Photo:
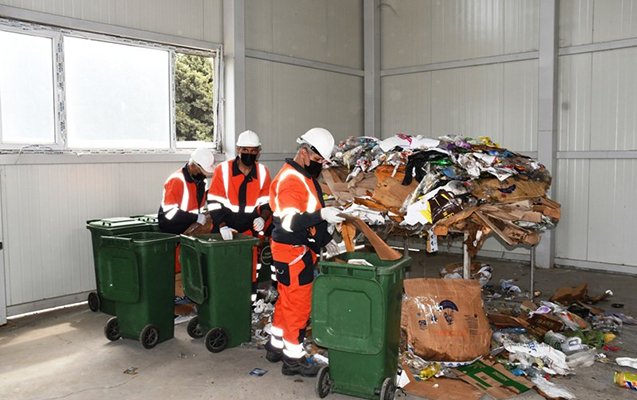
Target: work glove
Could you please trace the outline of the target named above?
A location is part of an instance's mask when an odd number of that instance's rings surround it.
[[[196,222],[201,225],[205,225],[206,221],[206,214],[198,214]]]
[[[339,209],[335,207],[326,207],[321,209],[320,208],[320,212],[321,218],[331,224],[334,224],[342,222],[346,219],[338,215],[342,213],[343,212]]]
[[[257,232],[262,232],[264,228],[265,224],[265,220],[261,217],[258,217],[253,220],[253,229]]]
[[[233,236],[233,232],[234,233],[237,231],[227,226],[225,226],[220,228],[220,233],[222,237],[223,240],[232,240]]]
[[[334,256],[338,254],[340,254],[340,248],[337,242],[333,239],[325,246],[326,253],[327,251],[328,256]]]

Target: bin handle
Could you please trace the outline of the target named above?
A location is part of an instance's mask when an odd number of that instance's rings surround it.
[[[206,265],[206,263],[204,259],[204,254],[200,253],[199,256],[199,260],[200,276],[204,277],[204,269]],[[202,281],[202,286],[204,298],[204,300],[208,299],[208,289],[207,285],[203,282]]]
[[[132,248],[133,246],[133,239],[131,238],[115,236],[102,236],[103,239],[108,237],[107,242],[112,241],[118,241],[126,244],[128,248]]]

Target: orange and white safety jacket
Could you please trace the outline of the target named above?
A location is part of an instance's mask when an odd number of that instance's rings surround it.
[[[322,191],[318,182],[309,175],[301,166],[291,159],[287,159],[286,162],[272,182],[270,189],[270,204],[273,210],[273,218],[274,229],[272,235],[273,240],[280,243],[294,245],[306,245],[316,253],[332,239],[327,230],[327,223],[320,217],[320,209],[324,207],[324,203]]]
[[[198,214],[205,212],[205,180],[197,181],[193,179],[188,171],[187,165],[170,175],[164,183],[164,187],[162,201],[159,209],[158,216],[159,227],[162,232],[181,234],[193,223],[197,221]]]
[[[240,232],[251,230],[254,219],[260,216],[265,209],[270,210],[269,202],[269,189],[271,180],[269,171],[265,166],[257,162],[248,174],[244,175],[239,168],[237,158],[219,164],[215,169],[207,198],[212,217],[216,224],[222,221],[228,226]]]

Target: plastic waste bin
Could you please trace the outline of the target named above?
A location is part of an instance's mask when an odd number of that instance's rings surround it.
[[[150,231],[157,232],[161,232],[159,228],[158,216],[157,213],[149,213],[151,214],[137,215],[130,216],[130,218],[141,221],[145,223],[150,226]]]
[[[111,218],[87,220],[86,227],[91,231],[96,287],[97,291],[89,293],[88,298],[88,304],[90,309],[95,312],[100,311],[110,315],[115,315],[115,303],[106,299],[105,300],[100,291],[98,254],[102,246],[102,236],[115,236],[123,234],[148,231],[150,230],[150,226],[144,222],[128,217],[115,217]]]
[[[257,243],[258,239],[235,233],[232,240],[224,241],[219,234],[205,234],[194,236],[181,235],[181,246],[180,261],[182,265],[182,279],[185,294],[197,304],[197,316],[190,320],[186,330],[192,338],[205,337],[205,346],[211,352],[215,353],[251,340],[251,292],[252,284],[253,248]]]
[[[148,349],[174,336],[174,256],[175,248],[179,240],[177,235],[154,232],[139,232],[123,235],[102,237],[102,247],[99,253],[100,290],[104,298],[115,302],[116,316],[109,319],[104,330],[105,336],[113,342],[121,337],[138,339],[143,346]]]
[[[400,320],[404,270],[412,262],[408,256],[395,261],[381,261],[375,253],[352,252],[343,254],[338,257],[344,260],[363,259],[374,266],[357,265],[327,261],[319,262],[320,273],[314,282],[312,312],[312,333],[314,341],[320,346],[329,348],[329,366],[323,367],[319,372],[316,385],[316,392],[321,399],[331,392],[335,392],[370,399],[393,400],[396,390],[395,381],[397,370],[400,333]]]

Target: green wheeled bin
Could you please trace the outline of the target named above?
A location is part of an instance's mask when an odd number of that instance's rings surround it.
[[[176,235],[154,232],[139,232],[117,236],[107,236],[102,238],[102,248],[99,254],[100,290],[105,298],[115,302],[116,316],[109,319],[104,330],[105,336],[112,341],[118,340],[120,337],[138,339],[144,348],[150,349],[159,343],[174,337],[174,291],[175,249],[180,237]]]
[[[329,365],[322,368],[317,376],[316,393],[322,398],[333,392],[369,399],[393,400],[396,389],[395,380],[397,373],[399,350],[401,305],[403,290],[404,269],[412,262],[408,256],[395,261],[383,261],[374,253],[352,252],[338,256],[344,260],[363,259],[374,266],[358,265],[325,261],[319,263],[320,273],[313,283],[312,322],[312,336],[317,345],[327,348],[329,355]]]
[[[128,217],[115,217],[111,218],[87,220],[86,225],[87,229],[91,232],[93,255],[96,284],[96,292],[89,293],[88,298],[88,304],[90,309],[95,312],[100,311],[110,315],[115,315],[115,304],[114,302],[104,298],[100,290],[99,277],[99,270],[98,255],[101,249],[103,236],[114,236],[131,233],[148,231],[152,229],[144,222]]]
[[[197,316],[190,320],[186,330],[192,338],[205,337],[205,347],[213,353],[251,341],[251,301],[253,249],[258,240],[250,236],[235,234],[232,240],[224,241],[219,234],[203,234],[205,235],[189,236],[181,235],[180,261],[182,266],[182,279],[185,294],[197,304]]]
[[[150,227],[150,231],[157,232],[162,232],[159,228],[158,216],[157,213],[150,213],[152,214],[136,215],[130,216],[130,218],[146,223]]]

